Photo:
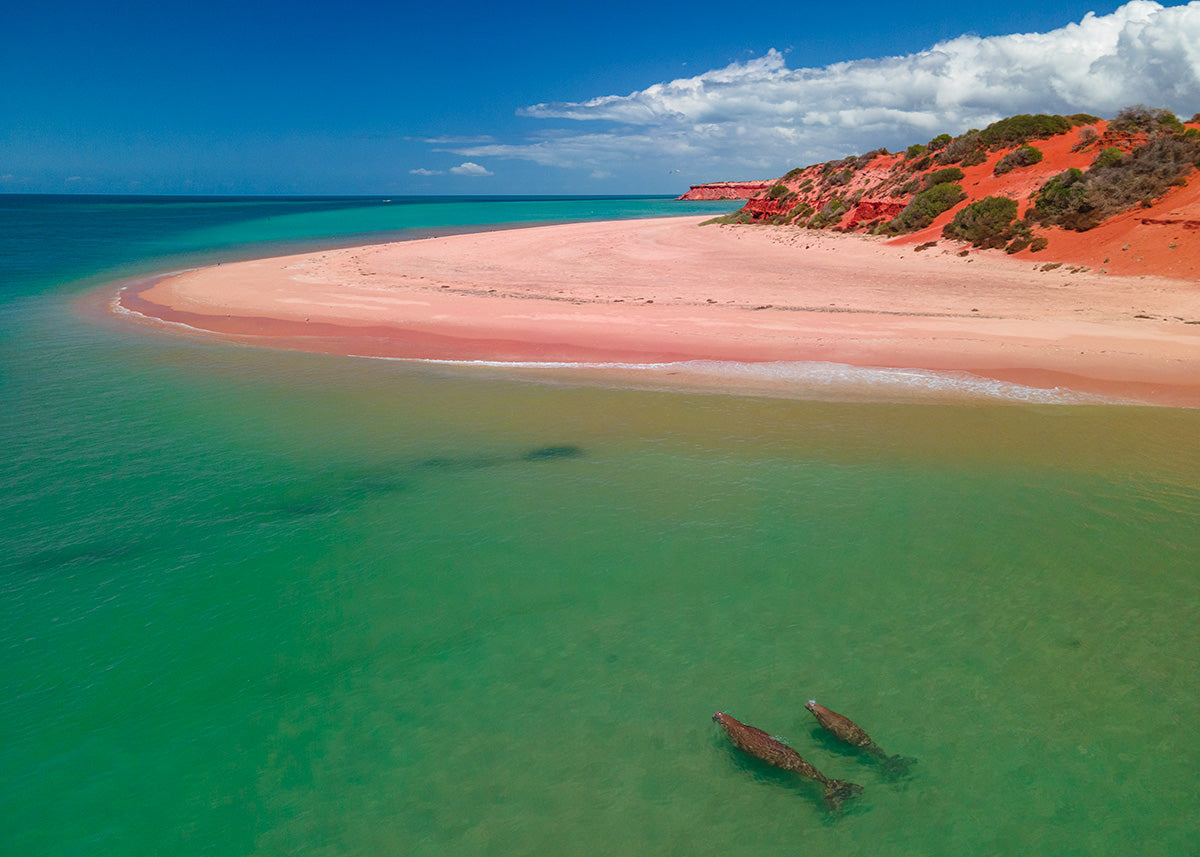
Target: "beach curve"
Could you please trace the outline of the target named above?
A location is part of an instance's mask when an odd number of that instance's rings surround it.
[[[965,253],[946,243],[925,252],[873,238],[784,227],[700,225],[701,217],[671,217],[531,227],[315,252],[222,265],[174,274],[120,293],[114,304],[128,316],[181,324],[206,334],[269,346],[336,354],[463,362],[645,365],[702,361],[753,364],[801,362],[962,373],[1037,388],[1063,388],[1118,400],[1187,407],[1200,407],[1200,285],[1166,278],[1108,276],[1073,266],[1017,261],[995,251]]]

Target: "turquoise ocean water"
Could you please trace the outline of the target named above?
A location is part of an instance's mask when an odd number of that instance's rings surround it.
[[[122,279],[213,261],[507,224],[729,210],[730,205],[620,199],[187,199],[0,196],[0,852],[16,855],[332,855],[1197,854],[1200,694],[1200,411],[1028,400],[1017,391],[913,399],[832,373],[818,396],[774,379],[768,396],[662,389],[556,372],[414,364],[271,351],[156,331],[79,309],[81,299]],[[821,770],[866,788],[842,817],[827,816],[812,785],[737,756],[709,719],[717,708],[784,738]],[[919,758],[910,778],[889,782],[873,762],[824,738],[802,705],[811,697],[858,720],[886,750]]]

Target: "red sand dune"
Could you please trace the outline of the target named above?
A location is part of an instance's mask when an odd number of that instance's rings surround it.
[[[1186,186],[1171,188],[1148,208],[1136,207],[1082,233],[1054,227],[1037,227],[1036,232],[1049,240],[1047,249],[1035,252],[1027,248],[1014,254],[1015,258],[1039,262],[1064,262],[1122,275],[1151,275],[1185,279],[1200,279],[1200,173],[1193,171],[1186,179]],[[1105,120],[1045,139],[1029,142],[1044,154],[1042,162],[997,176],[993,173],[997,162],[1017,146],[1010,146],[989,153],[985,163],[962,168],[965,177],[960,183],[968,199],[938,217],[928,228],[893,239],[899,246],[937,241],[942,248],[960,248],[942,237],[942,229],[964,205],[987,196],[1006,196],[1018,201],[1020,217],[1032,206],[1032,197],[1048,179],[1071,167],[1086,170],[1101,150],[1114,145],[1128,152],[1146,141],[1146,135],[1111,133]],[[817,210],[836,195],[848,197],[860,191],[864,196],[838,224],[836,228],[854,231],[895,216],[915,196],[914,192],[896,197],[878,187],[880,181],[900,174],[906,164],[903,153],[878,155],[842,185],[827,187],[820,186],[823,165],[813,165],[769,184],[782,184]],[[769,199],[769,188],[748,201],[744,210],[760,220],[775,219],[795,204],[796,198],[785,202]],[[1097,134],[1093,142],[1073,152],[1089,128]],[[803,190],[806,180],[817,187]],[[935,162],[924,173],[940,168]],[[1188,123],[1185,127],[1200,128],[1200,124]]]

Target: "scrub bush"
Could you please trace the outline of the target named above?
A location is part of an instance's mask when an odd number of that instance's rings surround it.
[[[1003,248],[1007,254],[1013,254],[1029,246],[1032,241],[1031,234],[1018,234],[1009,244]]]
[[[927,147],[929,152],[935,152],[943,150],[954,139],[948,134],[940,134],[929,142]]]
[[[981,144],[981,132],[976,129],[972,129],[952,139],[944,148],[938,158],[939,163],[946,164],[953,164],[962,162],[967,156],[979,150]]]
[[[835,197],[828,202],[811,218],[807,224],[809,228],[819,229],[839,222],[849,207],[841,197]]]
[[[813,213],[814,209],[812,205],[806,202],[801,201],[787,213],[788,220],[795,220],[807,217]]]
[[[1015,200],[1002,196],[989,196],[971,203],[956,213],[952,221],[943,228],[943,237],[954,240],[967,241],[979,248],[1001,248],[1014,237],[1012,226],[1017,214],[1018,206]]]
[[[1074,126],[1071,120],[1064,116],[1043,114],[1021,114],[994,122],[981,131],[981,142],[992,148],[1001,148],[1011,145],[1020,144],[1032,140],[1049,138],[1070,130]]]
[[[1092,228],[1106,218],[1140,203],[1148,204],[1171,187],[1184,182],[1200,158],[1200,138],[1176,134],[1160,134],[1117,164],[1089,168],[1087,174],[1075,169],[1068,170],[1049,180],[1038,193],[1032,215],[1037,221],[1080,231]]]
[[[922,184],[927,188],[937,184],[959,182],[963,180],[964,174],[961,169],[954,167],[947,167],[930,173],[925,176]]]
[[[1078,140],[1071,150],[1073,152],[1081,151],[1095,141],[1099,136],[1099,132],[1093,127],[1085,127],[1080,130],[1078,134]]]
[[[994,175],[1003,175],[1019,167],[1029,166],[1043,160],[1044,154],[1038,149],[1028,145],[1023,145],[1001,157],[994,169]]]
[[[1100,152],[1091,164],[1090,169],[1099,169],[1116,166],[1120,165],[1125,159],[1125,155],[1123,151],[1116,147],[1109,147]]]
[[[966,198],[960,185],[953,183],[944,183],[934,185],[916,195],[902,211],[887,224],[888,231],[896,234],[916,231],[930,225],[937,216],[948,210]]]
[[[967,167],[983,164],[987,159],[987,155],[983,149],[977,149],[965,155],[961,162],[962,166]]]
[[[1173,113],[1163,108],[1154,108],[1139,104],[1123,107],[1108,125],[1109,130],[1127,133],[1134,133],[1138,132],[1153,133],[1163,130],[1174,131],[1183,131],[1182,124]]]
[[[855,160],[854,167],[860,169],[870,164],[876,157],[890,154],[886,148],[879,148],[858,156]]]
[[[1095,206],[1087,201],[1087,185],[1082,171],[1076,168],[1070,168],[1047,181],[1038,192],[1030,217],[1037,222],[1083,231],[1095,225],[1098,221],[1092,222],[1091,216]]]
[[[735,224],[749,224],[754,222],[753,214],[743,208],[729,214],[718,216],[702,222],[701,226],[707,225],[720,224],[730,225]]]
[[[829,175],[827,179],[827,185],[832,186],[838,186],[848,184],[853,176],[853,169],[847,168],[839,172],[835,172]]]

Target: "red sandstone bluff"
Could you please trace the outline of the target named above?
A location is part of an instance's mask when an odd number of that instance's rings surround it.
[[[766,191],[775,183],[770,180],[756,181],[718,182],[691,186],[688,192],[676,199],[687,201],[700,201],[750,199],[756,194]]]

